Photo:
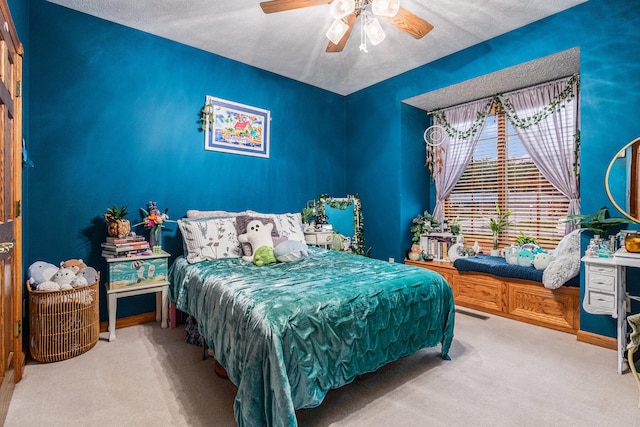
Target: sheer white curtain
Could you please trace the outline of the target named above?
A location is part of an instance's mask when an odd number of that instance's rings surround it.
[[[433,150],[433,176],[436,192],[436,205],[433,212],[434,219],[443,221],[443,204],[459,180],[470,161],[478,141],[488,112],[491,106],[491,99],[483,99],[444,109],[432,114],[434,119],[434,125],[446,127],[446,136],[443,142]]]
[[[544,177],[562,193],[570,199],[568,210],[569,215],[580,213],[580,197],[577,173],[578,163],[576,141],[576,135],[578,131],[578,76],[553,82],[498,96],[515,128],[525,148]],[[565,228],[566,235],[578,226],[573,222],[567,222]]]

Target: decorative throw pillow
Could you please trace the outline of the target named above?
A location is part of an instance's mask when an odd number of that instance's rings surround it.
[[[247,233],[247,225],[250,221],[255,220],[260,220],[265,226],[268,222],[273,225],[271,232],[271,236],[276,239],[280,237],[278,233],[278,229],[276,223],[272,218],[264,217],[249,216],[245,215],[241,215],[236,218],[236,225],[237,235],[241,235]],[[253,254],[251,243],[247,242],[240,243],[242,251],[243,256],[247,257],[251,257]]]
[[[283,214],[278,214],[274,215],[277,227],[280,235],[288,238],[288,240],[294,240],[306,244],[306,242],[302,224],[301,215],[300,213],[285,213]]]
[[[189,263],[193,263],[205,260],[212,260],[222,258],[239,258],[241,254],[240,244],[237,235],[235,218],[206,218],[208,219],[189,220],[191,221],[178,220],[178,224],[183,237],[183,242],[186,249],[186,258]]]
[[[210,218],[238,217],[238,215],[243,215],[247,212],[231,212],[220,210],[209,211],[193,210],[187,210],[186,215],[187,218],[195,219]]]
[[[566,235],[560,242],[554,252],[553,258],[544,270],[542,280],[545,287],[551,289],[557,289],[570,279],[578,275],[580,270],[580,255],[581,251],[580,244],[580,228]]]

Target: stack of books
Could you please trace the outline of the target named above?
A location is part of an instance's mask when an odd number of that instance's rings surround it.
[[[127,257],[144,254],[146,252],[150,250],[149,244],[144,237],[138,236],[128,236],[123,238],[111,237],[107,237],[106,243],[102,243],[102,256],[106,258],[123,257]]]

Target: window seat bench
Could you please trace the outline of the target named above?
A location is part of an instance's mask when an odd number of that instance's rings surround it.
[[[452,288],[456,305],[532,324],[573,334],[577,334],[579,327],[580,303],[580,287],[565,285],[555,289],[545,288],[541,282],[524,278],[504,277],[492,273],[499,273],[500,269],[488,267],[486,271],[493,271],[491,273],[480,271],[461,271],[455,268],[452,262],[444,261],[419,261],[405,260],[405,264],[432,270],[442,275]],[[574,278],[573,282],[579,284],[579,280]]]

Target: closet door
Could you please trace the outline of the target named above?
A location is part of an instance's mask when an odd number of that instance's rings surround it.
[[[4,422],[15,384],[22,378],[22,370],[25,358],[22,346],[22,252],[21,198],[22,188],[22,124],[21,79],[22,51],[6,0],[0,0],[0,290],[0,419],[0,425]]]

